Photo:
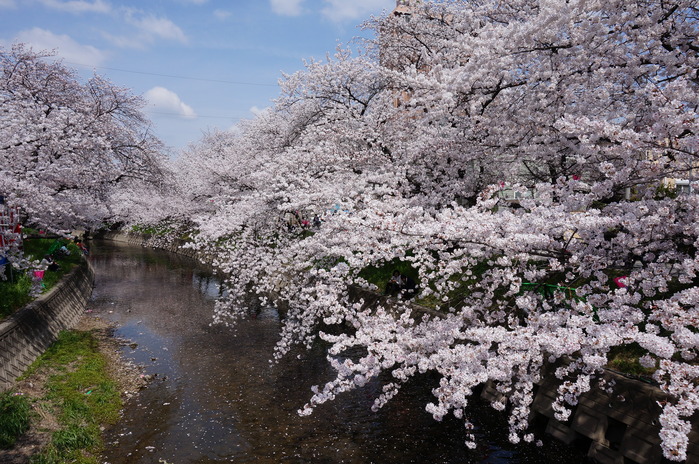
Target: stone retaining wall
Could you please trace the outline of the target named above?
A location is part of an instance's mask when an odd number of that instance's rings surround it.
[[[72,328],[76,324],[83,314],[92,291],[94,280],[94,271],[87,261],[83,262],[60,280],[54,288],[0,323],[0,392],[11,388],[15,381],[30,365],[38,357],[55,341],[61,331]]]
[[[605,374],[605,381],[615,381],[614,393],[608,394],[594,386],[591,391],[581,396],[568,421],[564,423],[555,419],[552,407],[557,395],[557,389],[561,382],[556,379],[552,369],[542,375],[543,381],[535,387],[535,396],[531,409],[530,421],[539,434],[546,433],[570,445],[580,448],[601,464],[659,464],[665,462],[660,445],[658,418],[661,412],[659,403],[670,399],[657,386],[607,370]],[[391,303],[385,296],[353,286],[350,296],[356,300],[363,299],[366,306],[381,304],[389,307]],[[699,418],[694,417],[692,423],[693,427],[689,439],[687,463],[699,463]],[[489,401],[499,401],[503,395],[489,382],[483,389],[481,397]],[[411,305],[415,319],[419,320],[424,314],[440,317],[438,312],[416,305]]]
[[[539,433],[544,432],[563,442],[581,449],[601,464],[657,464],[669,462],[663,458],[659,435],[660,429],[658,418],[661,412],[660,402],[668,401],[668,397],[656,386],[606,370],[604,378],[608,381],[613,380],[616,384],[611,395],[596,387],[580,397],[578,406],[572,407],[572,413],[565,423],[555,419],[552,407],[560,382],[551,374],[542,376],[543,380],[535,389],[530,422]],[[699,463],[699,422],[693,418],[686,463]],[[491,401],[501,398],[502,394],[488,383],[480,396]]]

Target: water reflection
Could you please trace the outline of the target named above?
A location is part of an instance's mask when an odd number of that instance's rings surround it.
[[[118,324],[117,334],[136,343],[124,349],[126,357],[146,366],[145,373],[154,376],[153,382],[126,409],[123,421],[109,433],[103,461],[113,464],[152,463],[346,463],[351,464],[382,463],[581,463],[585,459],[559,445],[549,444],[540,449],[529,445],[515,447],[506,442],[506,423],[487,406],[477,403],[471,415],[479,427],[480,447],[472,452],[465,447],[463,424],[452,417],[438,424],[423,408],[435,383],[427,379],[409,383],[397,397],[376,414],[369,409],[382,387],[377,381],[317,409],[311,417],[298,417],[297,410],[311,397],[311,386],[325,383],[333,378],[321,346],[292,352],[282,364],[271,366],[268,361],[278,337],[279,321],[275,310],[265,307],[233,329],[210,324],[214,299],[222,292],[217,280],[193,261],[177,255],[107,242],[93,243],[91,259],[96,271],[96,284],[91,305],[92,311]]]
[[[192,275],[192,285],[198,292],[207,297],[215,299],[220,297],[224,294],[224,290],[219,280],[210,274],[205,272],[194,272]]]

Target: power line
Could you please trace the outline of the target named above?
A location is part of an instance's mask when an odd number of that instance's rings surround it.
[[[99,66],[93,66],[74,62],[64,61],[68,64],[90,68],[137,74],[188,80],[207,82],[220,83],[236,85],[264,86],[271,87],[276,87],[278,84],[257,83],[237,81],[220,80],[216,79],[200,78],[185,76],[173,75],[131,70]]]
[[[217,119],[235,120],[238,121],[246,119],[247,118],[239,117],[213,116],[200,115],[197,114],[195,117],[191,118],[192,119],[200,118]],[[171,116],[174,116],[182,118],[186,118],[187,117],[179,113],[165,112],[153,111],[146,109],[145,112],[152,114]]]

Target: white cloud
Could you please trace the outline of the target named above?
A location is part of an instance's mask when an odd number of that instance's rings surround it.
[[[141,19],[131,19],[130,22],[138,28],[143,33],[147,36],[179,41],[185,44],[188,40],[185,34],[180,28],[167,18],[159,18],[152,16],[148,16]]]
[[[264,113],[269,110],[269,107],[262,108],[256,107],[258,106],[254,106],[249,109],[249,110],[253,115],[258,116]]]
[[[174,112],[178,115],[188,119],[193,119],[198,117],[192,107],[184,103],[176,93],[163,87],[154,87],[146,92],[144,96],[150,103],[153,108],[170,112]]]
[[[95,67],[103,64],[107,57],[104,52],[92,46],[80,44],[67,35],[58,35],[46,30],[38,28],[21,31],[15,38],[15,42],[20,42],[30,45],[35,51],[50,50],[56,50],[58,56],[69,62]]]
[[[6,8],[10,9],[12,8],[16,8],[16,2],[13,0],[0,0],[0,8]]]
[[[302,4],[304,0],[270,0],[270,4],[273,12],[279,15],[290,16],[299,16],[302,12]]]
[[[116,46],[120,48],[144,49],[146,45],[145,41],[143,40],[141,36],[117,36],[113,35],[103,32],[102,35]],[[147,42],[152,44],[152,39]]]
[[[95,13],[108,13],[112,10],[111,5],[103,0],[95,0],[91,2],[83,0],[71,0],[67,1],[53,0],[40,0],[40,3],[47,7],[58,10],[74,13],[92,12]]]
[[[233,14],[231,12],[224,10],[218,9],[214,11],[214,15],[217,19],[221,20],[225,20]]]
[[[169,19],[150,15],[146,16],[138,16],[142,13],[135,10],[127,10],[125,13],[125,21],[136,28],[135,32],[127,36],[116,36],[103,32],[103,36],[119,47],[126,48],[133,48],[142,49],[160,39],[173,40],[182,43],[188,43],[188,38],[180,28]]]
[[[350,1],[344,0],[323,0],[326,5],[321,11],[323,15],[333,21],[339,22],[346,20],[354,20],[367,17],[372,14],[377,14],[385,10],[390,10],[394,8],[396,4],[394,0],[354,0]]]

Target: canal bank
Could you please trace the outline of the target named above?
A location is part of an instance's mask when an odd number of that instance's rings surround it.
[[[0,462],[18,464],[41,462],[69,462],[73,452],[88,457],[99,451],[100,427],[114,422],[123,401],[134,396],[147,383],[138,366],[124,362],[120,355],[122,340],[114,338],[111,324],[90,315],[87,307],[94,285],[94,269],[83,255],[79,255],[75,266],[36,299],[0,322],[0,390],[5,396],[0,419],[3,447],[0,451]],[[24,417],[16,407],[23,403],[28,409]],[[20,428],[12,428],[19,420],[24,425]],[[71,441],[70,435],[82,437]],[[82,433],[74,435],[76,426]]]
[[[147,383],[139,366],[125,362],[121,356],[121,349],[124,341],[113,337],[113,327],[104,320],[87,314],[71,329],[61,332],[56,342],[35,361],[10,390],[13,399],[24,402],[31,408],[27,430],[17,437],[13,445],[7,449],[0,449],[0,463],[24,464],[76,462],[97,463],[103,441],[101,436],[104,429],[119,420],[124,401],[134,397]],[[11,410],[3,410],[3,420],[16,421]]]
[[[162,250],[188,257],[210,266],[213,260],[213,256],[199,251],[189,246],[191,243],[179,238],[174,238],[162,235],[152,235],[136,232],[114,231],[102,231],[97,236],[98,239]]]
[[[0,390],[10,389],[16,380],[31,364],[39,356],[55,341],[61,331],[74,327],[83,315],[93,287],[94,279],[94,271],[86,259],[62,279],[55,287],[0,323]]]

